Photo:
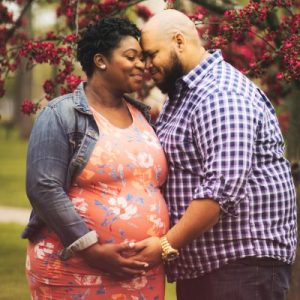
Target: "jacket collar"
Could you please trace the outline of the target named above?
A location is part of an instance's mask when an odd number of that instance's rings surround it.
[[[73,93],[73,98],[75,106],[75,109],[82,113],[92,115],[92,113],[89,107],[85,93],[84,89],[84,85],[86,82],[82,81],[77,87]]]

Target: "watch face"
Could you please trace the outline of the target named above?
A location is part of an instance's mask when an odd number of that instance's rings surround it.
[[[179,256],[177,251],[173,251],[175,252],[169,252],[166,257],[166,260],[169,261],[173,261],[174,260]]]

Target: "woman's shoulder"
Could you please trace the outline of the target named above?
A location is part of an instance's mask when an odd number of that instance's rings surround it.
[[[73,94],[71,93],[63,95],[62,95],[55,98],[49,101],[47,105],[49,108],[53,108],[66,107],[64,108],[70,107],[74,107],[75,103],[74,105]]]
[[[55,98],[49,101],[43,108],[39,114],[37,121],[43,122],[46,120],[53,123],[53,127],[56,122],[60,123],[63,128],[67,131],[72,131],[75,125],[74,125],[77,119],[75,111],[76,111],[75,107],[75,103],[73,98],[73,94],[66,94]]]

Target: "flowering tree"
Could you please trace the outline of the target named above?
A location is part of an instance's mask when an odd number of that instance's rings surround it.
[[[206,40],[208,48],[222,48],[224,57],[244,73],[258,82],[264,89],[277,108],[281,127],[288,141],[288,155],[290,160],[294,161],[293,166],[295,177],[300,182],[300,144],[300,120],[299,116],[300,110],[299,98],[300,94],[300,15],[300,1],[282,0],[269,0],[251,1],[243,7],[234,9],[227,0],[226,7],[197,0],[192,1],[201,4],[190,15],[196,22],[203,25],[199,27],[199,33]]]
[[[299,88],[300,76],[300,44],[299,31],[300,25],[299,0],[250,0],[248,4],[242,7],[234,6],[231,0],[218,1],[198,0],[192,0],[195,4],[194,10],[186,13],[198,24],[199,33],[206,42],[208,48],[221,48],[226,59],[250,77],[257,79],[273,102],[280,108],[279,113],[282,129],[286,131],[290,122],[285,98]],[[51,78],[45,78],[43,89],[45,94],[43,98],[51,99],[59,94],[64,94],[73,90],[83,78],[75,73],[74,47],[77,36],[81,29],[91,22],[97,21],[104,16],[123,15],[138,17],[147,20],[152,14],[147,7],[142,4],[143,0],[105,0],[101,1],[83,0],[61,0],[57,1],[56,13],[58,18],[64,22],[65,26],[31,38],[24,29],[27,21],[26,14],[34,2],[41,3],[37,0],[15,0],[20,8],[20,13],[16,19],[9,9],[8,2],[0,0],[0,98],[4,95],[6,78],[14,74],[21,62],[24,61],[28,70],[39,64],[50,64],[57,67],[56,75]],[[35,113],[39,107],[40,99],[24,99],[21,110],[26,114]],[[167,5],[171,6],[174,0],[166,0]],[[145,90],[141,95],[146,95]]]
[[[299,96],[300,92],[300,36],[299,31],[300,25],[299,0],[249,0],[245,6],[237,6],[230,0],[217,1],[209,0],[191,0],[194,4],[192,11],[185,11],[198,25],[199,33],[205,42],[207,48],[221,48],[226,59],[248,76],[260,83],[277,108],[282,128],[285,132],[289,126],[296,129],[291,133],[287,135],[288,139],[289,154],[291,160],[300,161],[300,120],[298,116],[300,112]],[[49,100],[58,94],[62,94],[72,91],[82,79],[75,71],[74,46],[78,35],[85,26],[106,16],[120,15],[129,17],[133,20],[141,19],[146,20],[152,15],[151,11],[143,4],[144,0],[46,0],[50,3],[56,4],[57,19],[65,24],[39,36],[30,37],[24,28],[27,22],[26,13],[34,3],[42,3],[42,0],[0,0],[0,99],[5,93],[5,80],[16,72],[21,63],[29,70],[38,64],[49,64],[55,66],[57,71],[53,78],[46,78],[43,85],[44,97]],[[24,99],[21,110],[26,114],[35,113],[39,107],[40,99]],[[20,9],[19,15],[15,17],[8,7],[11,2],[16,3]],[[181,1],[166,0],[168,6],[174,5],[180,8]],[[144,91],[140,96],[145,96],[148,91]],[[296,162],[296,171],[300,169]]]
[[[271,99],[277,104],[281,102],[284,96],[291,91],[292,84],[299,85],[300,73],[300,62],[299,58],[300,48],[299,30],[300,26],[300,15],[296,9],[300,1],[282,0],[271,0],[251,1],[244,8],[236,9],[228,2],[222,6],[213,5],[211,1],[193,1],[203,6],[196,6],[194,12],[187,12],[199,25],[199,31],[202,37],[207,40],[207,47],[215,47],[222,48],[225,56],[234,65],[249,76],[258,78],[264,86]],[[30,38],[22,28],[26,21],[25,14],[35,0],[17,0],[17,4],[22,8],[19,17],[15,20],[4,1],[0,0],[0,98],[5,92],[5,78],[15,72],[22,58],[26,58],[26,68],[30,69],[37,64],[50,64],[58,66],[58,71],[55,78],[45,79],[43,87],[46,99],[50,99],[54,97],[59,86],[59,93],[63,94],[73,90],[81,79],[78,75],[74,75],[74,45],[79,31],[89,23],[98,20],[104,16],[128,13],[129,8],[138,16],[146,20],[151,16],[151,12],[143,5],[141,0],[106,0],[99,3],[91,0],[60,0],[57,4],[57,16],[64,19],[66,26],[58,31],[50,31],[41,36]],[[26,99],[23,106],[24,113],[31,113],[37,111],[38,103]]]

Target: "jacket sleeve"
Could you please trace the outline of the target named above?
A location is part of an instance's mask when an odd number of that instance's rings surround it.
[[[76,211],[64,188],[67,176],[71,150],[68,141],[68,137],[62,125],[61,121],[53,108],[47,106],[43,110],[36,121],[32,131],[28,146],[26,180],[26,189],[27,195],[36,214],[44,221],[46,225],[56,233],[64,246],[68,246],[90,231],[84,221]]]

